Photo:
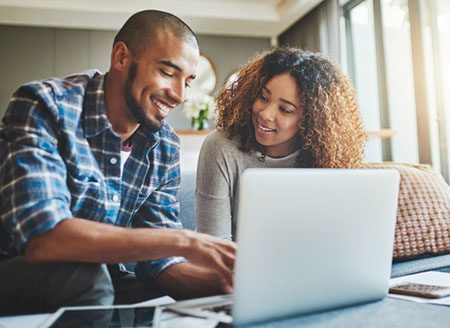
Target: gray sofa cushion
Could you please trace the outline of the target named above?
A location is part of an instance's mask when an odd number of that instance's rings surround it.
[[[391,277],[398,277],[410,274],[415,273],[432,270],[450,272],[450,254],[445,254],[447,255],[434,256],[423,258],[419,258],[402,262],[393,263]]]
[[[196,230],[195,205],[195,195],[196,175],[196,171],[183,171],[181,174],[181,182],[177,197],[180,203],[180,211],[179,218],[182,224],[185,229]]]

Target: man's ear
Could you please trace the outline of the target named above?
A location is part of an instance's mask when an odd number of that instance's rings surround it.
[[[127,71],[129,66],[132,61],[132,56],[131,52],[125,43],[121,41],[114,43],[111,55],[111,65],[115,70],[120,71]]]

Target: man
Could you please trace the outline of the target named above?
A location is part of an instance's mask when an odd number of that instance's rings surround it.
[[[186,89],[194,78],[199,54],[197,39],[192,30],[177,17],[164,12],[149,10],[134,14],[116,35],[112,49],[110,69],[105,76],[94,70],[65,78],[31,82],[19,88],[13,96],[3,119],[4,128],[0,136],[0,249],[4,258],[0,263],[0,313],[49,312],[62,306],[112,303],[115,289],[117,298],[126,269],[120,263],[137,261],[136,274],[141,281],[159,291],[180,298],[232,292],[232,270],[234,263],[235,244],[181,229],[180,224],[177,218],[179,207],[176,196],[180,180],[179,163],[179,138],[164,120],[170,111],[185,100]],[[105,264],[119,264],[108,270]],[[137,290],[146,290],[142,284]]]

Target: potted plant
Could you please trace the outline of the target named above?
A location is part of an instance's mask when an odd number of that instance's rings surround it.
[[[185,102],[183,106],[183,112],[187,118],[191,119],[191,128],[194,130],[207,130],[209,127],[209,120],[214,117],[215,105],[215,98],[209,95],[204,95],[199,97],[190,99]]]

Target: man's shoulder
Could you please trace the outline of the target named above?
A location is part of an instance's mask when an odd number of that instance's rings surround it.
[[[60,116],[66,111],[77,111],[81,112],[85,95],[89,82],[101,73],[97,69],[84,72],[68,76],[63,78],[55,77],[39,80],[32,81],[24,84],[16,91],[10,102],[23,101],[36,102],[51,112],[55,115]]]
[[[53,77],[41,80],[30,81],[21,87],[27,89],[44,98],[49,98],[49,100],[57,100],[66,97],[71,98],[78,95],[84,95],[85,91],[90,80],[94,78],[100,74],[100,72],[94,69],[71,75],[63,78],[57,77]]]
[[[91,70],[83,73],[73,75],[63,78],[56,78],[56,77],[28,82],[19,87],[10,99],[5,115],[5,119],[18,124],[29,124],[29,117],[39,118],[40,122],[51,120],[60,126],[64,125],[64,121],[68,119],[72,122],[76,121],[82,111],[84,98],[87,86],[91,80],[100,74],[97,70]]]

